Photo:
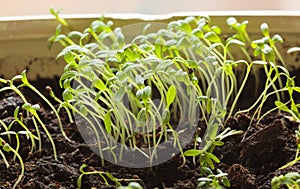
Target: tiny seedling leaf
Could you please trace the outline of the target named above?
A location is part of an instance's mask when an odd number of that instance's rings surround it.
[[[262,34],[265,36],[269,36],[269,29],[268,24],[264,23],[262,25],[261,23],[260,29],[261,27]]]
[[[30,103],[26,102],[28,103],[24,103],[22,106],[22,108],[28,111],[32,108]]]
[[[107,88],[103,81],[101,79],[97,79],[94,84],[95,87],[100,90],[106,90]]]
[[[219,163],[220,163],[220,160],[213,154],[208,152],[207,151],[206,156],[214,161],[214,162]]]
[[[172,86],[170,86],[167,92],[166,100],[167,102],[167,108],[169,108],[169,107],[174,100],[176,96],[176,88],[173,84]]]
[[[201,30],[198,28],[197,28],[193,30],[192,34],[201,39],[202,37],[203,39],[204,35],[202,31],[203,30]]]
[[[300,93],[300,87],[293,87],[292,89],[297,92]]]
[[[109,110],[105,115],[104,120],[105,128],[108,134],[109,133],[110,134],[112,130],[112,127],[111,114]]]
[[[135,80],[135,82],[139,85],[143,85],[144,83],[144,78],[142,76],[138,75],[136,75]]]
[[[281,110],[287,112],[288,112],[291,110],[286,106],[287,105],[279,101],[275,101],[275,105]]]
[[[266,65],[268,63],[265,61],[260,60],[256,60],[251,63],[261,65]]]
[[[82,180],[83,174],[82,174],[78,177],[77,182],[77,187],[80,189],[82,185]]]
[[[192,149],[188,150],[184,152],[184,156],[193,156],[194,157],[199,155],[203,152],[200,150],[195,149]]]
[[[9,152],[11,151],[11,148],[9,144],[7,143],[5,143],[2,148],[3,148],[4,151]]]
[[[64,59],[66,63],[71,64],[69,63],[74,63],[75,61],[74,57],[71,51],[67,51],[64,55]]]
[[[115,95],[115,101],[118,102],[122,99],[125,93],[125,86],[121,86],[123,87],[120,87],[117,91]]]
[[[73,99],[73,95],[69,88],[67,88],[63,91],[62,96],[64,101],[68,101]]]
[[[212,31],[207,33],[204,35],[204,39],[205,38],[211,42],[216,42],[214,43],[218,42],[221,42],[221,40],[218,35],[214,32],[213,33]]]
[[[229,17],[226,21],[228,25],[234,28],[236,27],[237,23],[237,22],[236,18],[233,17]]]
[[[162,113],[162,118],[163,124],[165,124],[169,123],[170,119],[170,112],[168,108],[165,108],[163,112]]]
[[[0,83],[2,83],[6,84],[8,81],[5,79],[0,78]]]
[[[0,135],[15,135],[17,133],[13,131],[5,131],[4,133],[3,131]]]
[[[226,46],[227,44],[227,46],[231,44],[236,44],[242,46],[246,45],[241,41],[236,39],[231,39],[227,42]]]
[[[34,104],[33,106],[32,104],[32,109],[36,110],[37,112],[40,108],[39,104]]]
[[[24,84],[26,85],[29,84],[26,74],[26,70],[24,70],[21,74],[22,77],[21,80],[23,83]]]
[[[133,189],[143,189],[143,188],[139,183],[135,182],[130,182],[128,186],[132,188]]]
[[[278,34],[276,34],[272,37],[272,41],[275,42],[281,42],[282,43],[284,41],[282,37]]]
[[[293,47],[288,49],[287,53],[291,53],[300,51],[300,47]]]
[[[151,92],[152,90],[150,86],[146,86],[143,90],[143,94],[142,98],[144,99],[148,99],[151,95]]]
[[[210,99],[206,96],[199,96],[198,95],[197,100],[201,102],[204,101],[208,101]]]

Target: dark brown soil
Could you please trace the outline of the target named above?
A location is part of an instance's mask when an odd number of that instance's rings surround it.
[[[105,171],[110,173],[115,177],[121,179],[140,179],[138,182],[145,188],[172,188],[185,189],[196,188],[200,170],[199,165],[193,163],[192,159],[187,159],[187,163],[183,166],[181,166],[182,161],[179,155],[161,165],[145,169],[130,169],[114,165],[107,162],[105,166],[101,166],[101,159],[89,149],[82,139],[77,129],[75,124],[70,124],[62,112],[63,121],[66,132],[69,138],[75,142],[67,142],[60,132],[54,115],[44,106],[40,111],[40,115],[46,124],[54,139],[58,153],[58,160],[54,160],[51,146],[44,133],[43,150],[41,153],[37,152],[29,157],[26,145],[26,140],[22,139],[22,146],[20,152],[25,162],[25,174],[19,188],[77,188],[76,182],[80,174],[79,169],[83,162],[89,166],[84,170],[92,170]],[[271,188],[270,181],[274,176],[285,173],[289,171],[300,171],[300,164],[298,163],[286,169],[279,170],[280,167],[291,161],[295,153],[295,144],[294,131],[299,126],[292,121],[288,115],[278,114],[268,116],[257,125],[254,121],[252,126],[248,127],[251,119],[251,114],[242,114],[228,120],[227,126],[236,129],[245,131],[244,135],[234,136],[224,139],[225,145],[215,149],[214,153],[220,158],[221,163],[216,166],[228,174],[233,189],[250,189],[261,188],[259,189]],[[18,161],[14,162],[12,156],[7,156],[11,163],[8,169],[0,158],[0,188],[11,188],[21,170]],[[13,113],[16,106],[21,105],[21,100],[12,93],[0,94],[0,119],[7,123],[11,122]],[[107,186],[99,175],[83,176],[82,188],[116,188],[115,184],[111,181]],[[125,185],[129,183],[125,181],[120,182]],[[28,124],[30,125],[31,120],[27,120]]]

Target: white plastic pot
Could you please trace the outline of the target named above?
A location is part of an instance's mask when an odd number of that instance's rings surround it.
[[[35,17],[8,17],[0,19],[0,76],[8,79],[21,72],[27,68],[29,79],[34,79],[38,77],[43,78],[49,78],[61,74],[65,63],[61,60],[56,60],[56,56],[61,49],[60,45],[55,45],[53,49],[48,49],[47,39],[54,34],[58,22],[52,16],[46,17],[35,16]],[[262,37],[260,30],[260,25],[264,22],[268,24],[272,35],[276,33],[280,34],[285,40],[283,44],[278,46],[282,54],[288,65],[289,69],[299,68],[300,63],[297,62],[297,53],[287,55],[286,50],[291,47],[300,46],[300,14],[289,12],[195,12],[191,13],[184,13],[169,15],[151,15],[123,14],[105,15],[107,20],[113,21],[115,27],[120,27],[143,22],[150,22],[167,23],[172,20],[176,20],[188,16],[195,16],[208,15],[211,17],[213,24],[220,26],[224,34],[232,32],[226,24],[226,19],[231,16],[236,17],[238,21],[248,20],[249,24],[247,29],[252,39],[257,39]],[[101,15],[62,15],[69,23],[74,30],[83,31],[92,21],[101,17]],[[135,31],[126,31],[124,34],[133,35]]]

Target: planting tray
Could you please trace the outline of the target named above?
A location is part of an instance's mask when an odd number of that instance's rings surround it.
[[[54,34],[56,27],[58,23],[53,16],[36,16],[32,17],[4,17],[0,18],[0,76],[8,79],[26,69],[28,70],[28,78],[33,79],[39,77],[46,78],[50,78],[61,73],[65,64],[60,60],[56,60],[56,56],[61,49],[61,47],[57,45],[50,50],[48,48],[47,39]],[[226,26],[226,19],[231,16],[236,17],[238,21],[249,20],[248,31],[252,38],[261,37],[260,28],[260,24],[264,22],[268,24],[272,34],[277,33],[281,35],[285,40],[284,44],[279,47],[290,69],[295,69],[299,67],[297,60],[297,53],[291,54],[287,56],[286,50],[291,47],[300,45],[300,14],[293,12],[272,12],[248,11],[238,12],[232,12],[191,12],[163,15],[116,14],[109,14],[105,15],[107,20],[113,21],[115,27],[123,27],[125,35],[129,37],[142,31],[136,30],[136,27],[126,27],[135,24],[139,24],[138,27],[142,28],[140,23],[151,22],[160,23],[155,26],[164,26],[164,24],[172,20],[176,20],[188,16],[209,15],[215,25],[221,26],[223,34],[231,32],[228,26]],[[92,21],[101,17],[103,15],[92,15],[87,14],[83,15],[60,15],[67,19],[73,30],[81,31],[89,25]]]

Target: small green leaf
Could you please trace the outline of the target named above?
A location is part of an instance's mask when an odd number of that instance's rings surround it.
[[[143,189],[143,188],[139,183],[135,182],[130,182],[128,186],[129,187],[131,187],[131,189]]]
[[[236,27],[237,23],[237,22],[236,18],[233,17],[229,17],[226,21],[228,25],[234,28]]]
[[[94,82],[94,86],[98,89],[102,91],[106,90],[107,88],[103,81],[100,79],[98,79]]]
[[[19,118],[19,108],[21,107],[17,106],[14,111],[14,117],[17,121]]]
[[[275,101],[275,105],[281,110],[287,112],[291,111],[290,110],[285,104],[279,101]]]
[[[214,140],[213,145],[218,146],[223,146],[224,144],[225,143],[219,140],[216,141],[215,142]]]
[[[219,46],[223,47],[222,46],[224,45],[220,42],[216,43],[215,43],[209,46],[208,51],[211,51],[215,48]]]
[[[84,105],[80,105],[79,109],[80,113],[84,115],[85,116],[87,116],[89,112],[88,108]]]
[[[229,46],[227,45],[234,44],[242,46],[246,46],[245,45],[242,41],[235,39],[230,39],[227,43],[226,45]]]
[[[146,86],[143,90],[143,97],[141,98],[146,99],[147,99],[151,96],[151,92],[152,90],[150,86]]]
[[[220,160],[218,159],[219,158],[214,155],[214,154],[207,152],[206,151],[206,156],[213,160],[214,162],[219,163],[220,163]]]
[[[222,34],[221,33],[221,31],[220,27],[216,26],[212,26],[211,28],[213,32],[214,32],[218,35]]]
[[[145,84],[144,83],[144,78],[142,76],[138,75],[136,75],[135,80],[136,84],[141,85]]]
[[[264,23],[262,25],[261,23],[260,29],[261,27],[262,34],[265,36],[269,36],[269,29],[268,24]]]
[[[32,107],[30,103],[27,102],[23,104],[22,107],[24,109],[28,111],[31,109],[32,109]]]
[[[144,123],[146,121],[147,115],[146,117],[147,109],[145,107],[141,108],[141,109],[138,113],[137,118],[140,122]]]
[[[162,118],[163,124],[168,124],[170,121],[170,112],[168,108],[165,108],[163,112],[162,113]]]
[[[211,42],[221,42],[221,40],[219,36],[214,32],[209,32],[205,34],[204,37],[206,39],[210,41]]]
[[[9,144],[7,143],[5,143],[2,148],[3,148],[4,151],[9,152],[11,151],[11,148]]]
[[[52,8],[50,8],[50,12],[54,17],[55,15],[56,20],[60,22],[61,24],[67,27],[68,25],[68,24],[64,19],[59,16],[60,10],[56,11]]]
[[[261,65],[266,65],[268,63],[265,61],[260,60],[256,60],[251,63]]]
[[[293,90],[299,93],[300,93],[300,87],[292,87]]]
[[[18,134],[26,135],[30,135],[33,134],[29,131],[19,131]]]
[[[284,41],[282,37],[278,34],[276,34],[272,37],[272,41],[276,43],[277,42],[281,42],[282,43]]]
[[[40,105],[39,104],[35,104],[31,106],[31,108],[37,111],[40,109]]]
[[[1,138],[0,139],[0,147],[4,146],[6,142]]]
[[[62,96],[64,101],[68,101],[73,99],[73,95],[70,89],[68,88],[67,88],[63,91]]]
[[[117,91],[115,95],[115,101],[118,102],[122,99],[125,93],[125,86],[121,86],[123,87],[120,87]]]
[[[176,96],[176,88],[173,84],[172,86],[170,86],[167,92],[166,100],[167,102],[167,108],[169,108],[169,107],[174,100]]]
[[[104,120],[105,128],[108,134],[109,133],[110,134],[112,130],[112,127],[111,114],[109,110],[105,115]]]
[[[65,71],[61,76],[59,81],[60,87],[63,87],[63,84],[62,84],[64,80],[75,77],[77,73],[76,71]]]
[[[204,101],[208,101],[210,99],[206,96],[199,96],[198,95],[197,100],[201,102]]]
[[[2,83],[6,84],[8,81],[5,79],[0,78],[0,83]]]
[[[200,155],[202,152],[203,151],[195,149],[191,149],[189,150],[188,150],[184,152],[184,156],[194,156],[192,157]]]
[[[287,53],[291,53],[300,51],[300,47],[293,47],[288,49]]]
[[[205,36],[204,35],[202,31],[203,30],[201,30],[198,28],[197,28],[193,30],[192,34],[201,39]]]
[[[72,51],[67,51],[64,55],[64,59],[66,63],[71,64],[69,63],[74,63],[75,61],[74,55],[73,55]]]
[[[77,179],[77,187],[80,189],[81,189],[82,183],[82,177],[85,175],[81,174]]]
[[[22,77],[21,80],[23,83],[24,84],[28,85],[29,84],[26,74],[26,70],[24,70],[21,74]]]
[[[0,135],[15,135],[17,133],[13,131],[8,131],[0,133]]]

